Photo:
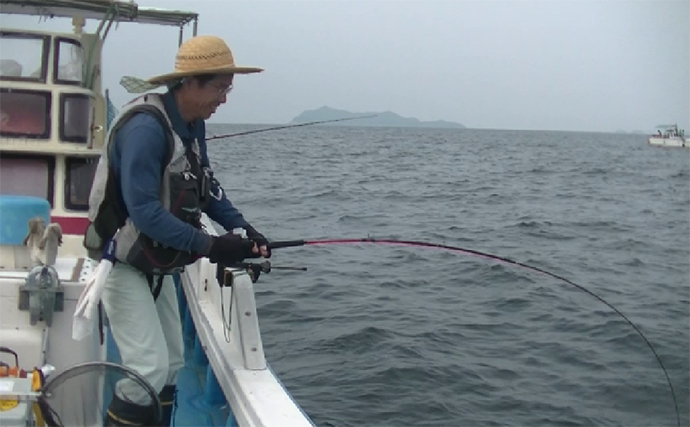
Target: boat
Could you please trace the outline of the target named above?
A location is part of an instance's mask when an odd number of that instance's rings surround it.
[[[43,19],[72,18],[73,31],[64,33],[31,28],[6,28],[13,21],[3,18],[0,37],[0,362],[0,425],[43,425],[49,421],[36,402],[45,402],[48,388],[57,396],[60,379],[93,366],[120,366],[117,348],[108,329],[107,315],[100,315],[87,339],[73,340],[73,318],[78,300],[97,264],[89,258],[83,244],[91,182],[115,112],[101,78],[103,46],[109,31],[124,30],[130,25],[165,25],[180,28],[178,46],[190,26],[196,36],[199,16],[193,12],[140,7],[133,1],[99,0],[0,0],[0,13],[33,16]],[[297,404],[266,361],[258,319],[252,278],[246,269],[223,269],[202,258],[175,277],[185,342],[185,367],[180,371],[173,420],[174,426],[314,426],[313,422]],[[100,425],[110,396],[96,381],[94,394],[68,397],[61,403],[61,415],[82,412],[82,425]],[[100,23],[92,34],[83,31],[87,19]],[[207,230],[215,231],[208,218],[203,217]]]
[[[685,136],[685,131],[678,128],[677,124],[671,125],[660,125],[656,127],[657,133],[648,137],[648,145],[671,147],[690,147],[690,138]]]

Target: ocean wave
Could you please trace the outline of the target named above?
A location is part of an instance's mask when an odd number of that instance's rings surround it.
[[[383,236],[439,242],[493,253],[561,275],[601,295],[631,317],[658,350],[677,389],[682,425],[688,425],[688,353],[688,280],[690,273],[688,237],[688,157],[650,148],[631,136],[593,133],[463,130],[461,134],[442,130],[364,129],[337,127],[304,127],[287,132],[262,134],[261,144],[237,143],[231,151],[217,145],[208,146],[211,160],[217,164],[216,177],[226,186],[235,206],[264,234],[286,238]],[[310,247],[274,252],[272,263],[307,266],[309,270],[298,275],[276,270],[256,284],[265,353],[290,391],[318,425],[432,425],[535,426],[556,425],[675,425],[667,384],[652,354],[635,331],[601,302],[558,280],[521,268],[476,257],[419,248],[394,248],[365,244]]]

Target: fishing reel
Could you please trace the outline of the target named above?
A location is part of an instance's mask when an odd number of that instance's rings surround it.
[[[272,266],[271,262],[265,259],[262,263],[242,262],[229,265],[217,264],[217,272],[216,277],[221,287],[232,286],[232,274],[225,268],[236,268],[246,270],[250,277],[253,284],[257,282],[262,272],[267,274],[274,270],[308,271],[306,267],[276,266]]]

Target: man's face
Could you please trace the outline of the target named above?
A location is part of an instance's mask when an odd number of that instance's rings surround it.
[[[232,84],[234,75],[218,75],[203,85],[195,78],[191,83],[189,97],[196,111],[196,117],[205,120],[211,117],[216,111],[218,107],[226,102],[227,95],[232,88]]]

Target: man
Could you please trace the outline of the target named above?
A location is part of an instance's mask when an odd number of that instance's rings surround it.
[[[222,39],[212,36],[197,36],[181,45],[177,54],[174,72],[152,78],[148,82],[154,85],[166,85],[169,90],[164,95],[149,93],[137,98],[125,106],[111,128],[106,147],[99,163],[91,193],[89,218],[92,222],[85,238],[85,246],[90,249],[109,247],[111,252],[103,256],[116,260],[104,287],[102,300],[123,364],[144,376],[157,392],[163,405],[163,418],[158,425],[169,425],[178,369],[184,365],[182,332],[177,299],[171,274],[177,272],[200,257],[207,256],[213,262],[229,265],[250,257],[270,257],[266,238],[253,228],[227,198],[210,169],[205,140],[205,121],[225,102],[236,75],[260,72],[261,68],[236,66],[231,51]],[[154,407],[141,390],[135,390],[130,383],[121,380],[107,414],[106,425],[149,425],[158,421],[152,419]],[[200,221],[202,210],[227,230],[245,228],[248,239],[229,233],[219,237],[209,235],[204,231]],[[105,245],[107,239],[115,245]]]

